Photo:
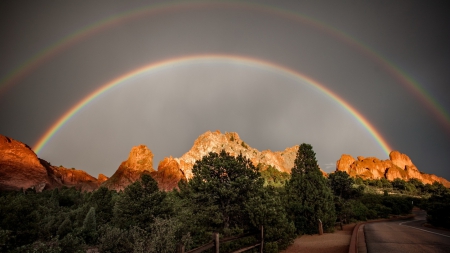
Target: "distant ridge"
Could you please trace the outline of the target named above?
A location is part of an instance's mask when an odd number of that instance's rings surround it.
[[[142,174],[148,173],[157,181],[160,189],[167,191],[177,187],[179,180],[188,180],[193,177],[192,170],[195,162],[211,152],[218,152],[224,150],[234,156],[241,154],[250,159],[255,166],[260,166],[264,169],[270,166],[282,172],[290,173],[295,161],[298,146],[289,147],[282,151],[273,151],[269,150],[259,151],[253,148],[243,141],[237,133],[231,132],[222,133],[218,131],[213,132],[207,131],[198,137],[189,151],[179,158],[167,157],[160,161],[156,171],[153,167],[153,152],[143,144],[132,148],[127,160],[121,163],[116,172],[109,178],[100,173],[97,179],[82,170],[70,169],[61,166],[57,167],[44,160],[38,158],[28,145],[0,134],[0,190],[23,190],[32,188],[39,192],[45,189],[51,189],[65,186],[74,187],[83,191],[92,191],[101,186],[120,191],[140,178]],[[415,177],[425,183],[439,182],[450,189],[450,182],[443,178],[435,175],[420,172],[408,156],[397,151],[392,151],[388,160],[380,160],[374,157],[357,157],[357,159],[345,154],[336,162],[336,171],[346,171],[350,176],[374,179],[385,178],[392,181],[396,178],[407,180]],[[327,176],[324,171],[322,175]]]

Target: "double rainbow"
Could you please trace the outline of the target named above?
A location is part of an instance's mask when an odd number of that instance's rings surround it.
[[[154,5],[149,5],[106,18],[82,28],[57,41],[41,51],[13,70],[6,76],[0,80],[0,95],[27,75],[50,59],[71,46],[85,39],[111,27],[143,17],[162,14],[169,12],[207,8],[226,8],[252,11],[279,17],[310,26],[325,33],[357,50],[378,64],[418,97],[421,102],[431,111],[447,130],[450,130],[450,116],[438,102],[415,80],[383,56],[370,47],[347,34],[334,28],[329,25],[302,14],[268,5],[258,3],[228,2],[206,2],[202,1],[192,2],[181,1]],[[195,56],[185,56],[153,63],[131,71],[101,86],[75,105],[55,122],[38,141],[34,148],[38,153],[56,132],[79,110],[102,93],[117,85],[145,72],[162,68],[175,64],[183,62],[205,60],[225,60],[250,64],[273,69],[295,77],[313,86],[337,102],[356,118],[371,134],[386,153],[392,150],[376,129],[354,108],[341,98],[313,79],[286,67],[254,58],[226,55],[199,55]]]
[[[54,56],[68,48],[72,45],[90,36],[116,25],[142,17],[170,12],[185,10],[212,8],[220,8],[235,9],[253,11],[276,16],[304,24],[308,25],[329,35],[349,45],[377,63],[381,66],[417,97],[435,116],[448,132],[450,129],[450,116],[443,106],[412,77],[403,71],[397,66],[375,50],[367,45],[345,33],[336,29],[331,26],[307,16],[288,10],[269,5],[258,3],[230,2],[190,1],[181,1],[179,2],[171,2],[160,4],[154,4],[145,6],[108,17],[92,24],[88,25],[65,37],[57,41],[41,51],[10,72],[10,73],[0,80],[0,95],[13,85]]]
[[[259,59],[248,57],[233,55],[207,54],[209,55],[196,55],[174,58],[152,63],[130,71],[106,83],[80,101],[58,119],[42,137],[38,141],[34,147],[35,152],[39,153],[42,149],[65,123],[84,107],[96,98],[114,87],[124,83],[142,74],[163,69],[168,67],[172,67],[181,64],[193,64],[201,62],[222,62],[247,65],[273,71],[292,78],[310,85],[331,99],[335,101],[353,116],[370,134],[387,155],[392,149],[387,142],[369,121],[347,102],[320,83],[313,79],[303,74],[284,66],[276,64]]]

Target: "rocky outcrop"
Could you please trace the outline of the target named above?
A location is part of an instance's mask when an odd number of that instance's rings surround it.
[[[117,171],[108,179],[102,183],[102,186],[119,191],[125,189],[125,187],[132,183],[136,181],[140,178],[142,174],[154,172],[153,165],[153,153],[144,145],[138,145],[140,146],[133,147],[130,152],[127,160],[122,162]]]
[[[0,135],[0,190],[18,190],[32,188],[39,192],[45,189],[51,189],[64,186],[71,187],[75,187],[83,191],[90,191],[94,190],[100,185],[99,181],[82,170],[68,169],[61,166],[59,167],[53,166],[47,161],[38,158],[36,154],[32,151],[30,147],[23,143],[2,135]]]
[[[336,163],[336,171],[346,171],[350,176],[354,177],[358,176],[367,179],[376,179],[385,178],[392,181],[397,178],[402,179],[406,181],[413,178],[419,179],[425,184],[431,184],[436,181],[442,183],[445,187],[450,187],[450,182],[445,179],[432,174],[426,174],[419,171],[408,156],[397,151],[392,151],[389,156],[389,159],[385,160],[380,160],[374,157],[368,157],[366,158],[359,156],[355,159],[349,155],[344,154]]]
[[[31,149],[30,147],[23,143],[2,135],[0,135],[0,190],[16,190],[32,188],[45,188],[53,187],[58,185],[49,174],[48,168],[43,165],[35,153]]]

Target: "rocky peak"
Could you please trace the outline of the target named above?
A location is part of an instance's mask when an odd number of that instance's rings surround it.
[[[149,149],[144,145],[140,145],[132,148],[126,161],[124,161],[123,165],[129,169],[139,171],[148,171],[150,172],[154,171],[153,166],[153,154],[150,149]]]
[[[115,173],[108,179],[102,183],[102,186],[119,191],[124,189],[130,184],[136,181],[140,178],[142,174],[155,172],[153,168],[153,152],[144,145],[140,145],[138,146],[132,147],[127,160],[123,161]]]

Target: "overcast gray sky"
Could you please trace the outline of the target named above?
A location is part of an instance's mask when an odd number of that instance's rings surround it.
[[[436,174],[450,179],[450,134],[448,114],[450,107],[450,70],[450,16],[443,1],[248,1],[244,4],[232,1],[206,2],[109,1],[0,1],[0,133],[33,146],[56,121],[81,100],[103,85],[120,76],[147,65],[178,57],[213,54],[249,57],[289,68],[318,82],[351,105],[368,120],[392,148],[408,155],[421,171]],[[155,154],[154,168],[165,156],[179,157],[190,149],[195,139],[206,131],[238,132],[242,139],[251,146],[260,150],[281,150],[304,142],[313,144],[321,168],[329,172],[335,170],[335,163],[343,153],[388,159],[387,155],[366,128],[339,103],[303,80],[280,70],[242,61],[218,58],[172,64],[168,67],[147,72],[124,82],[93,100],[71,118],[47,143],[38,155],[53,164],[82,169],[95,176],[100,172],[110,177],[127,156],[131,146],[146,144]],[[441,107],[440,111],[428,104],[431,100]],[[418,93],[414,91],[413,85],[423,90]]]

